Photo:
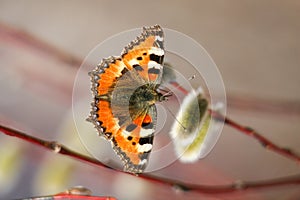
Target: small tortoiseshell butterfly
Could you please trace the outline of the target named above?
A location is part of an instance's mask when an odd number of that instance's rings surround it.
[[[157,114],[155,104],[156,102],[165,100],[166,96],[159,92],[158,88],[161,81],[163,69],[164,48],[163,46],[164,38],[163,31],[159,25],[149,27],[144,27],[141,35],[127,45],[119,57],[112,56],[102,60],[102,61],[94,70],[89,73],[92,83],[93,102],[91,103],[92,107],[88,120],[94,124],[98,131],[100,136],[104,136],[107,140],[111,141],[114,150],[124,163],[124,170],[133,173],[142,173],[148,162],[149,154],[152,150]]]

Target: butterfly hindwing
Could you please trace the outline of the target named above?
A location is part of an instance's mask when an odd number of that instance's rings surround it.
[[[153,104],[153,106],[149,107],[149,110],[143,113],[130,124],[121,128],[119,132],[112,138],[113,148],[116,152],[121,158],[125,164],[125,171],[136,173],[141,173],[145,168],[148,163],[148,158],[151,151],[152,150],[154,133],[156,120],[156,108]]]

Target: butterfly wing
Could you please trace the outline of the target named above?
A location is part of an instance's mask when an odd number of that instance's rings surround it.
[[[139,173],[143,172],[147,165],[148,161],[149,155],[152,149],[153,139],[155,129],[156,119],[157,114],[155,104],[146,110],[142,113],[128,125],[126,127],[122,127],[114,136],[112,140],[113,144],[113,148],[116,152],[121,158],[125,165],[123,170],[133,173]]]
[[[109,57],[108,59],[103,59],[101,63],[91,72],[89,74],[91,78],[92,84],[92,91],[94,99],[92,103],[91,102],[92,109],[89,116],[88,121],[91,121],[95,126],[98,131],[99,135],[103,136],[107,139],[111,139],[112,135],[119,130],[120,127],[118,123],[118,119],[114,117],[111,108],[111,100],[112,92],[114,89],[116,79],[120,77],[127,71],[128,71],[126,67],[120,58],[114,57]]]
[[[125,47],[121,55],[125,65],[130,69],[135,68],[144,80],[151,83],[159,84],[161,80],[162,73],[163,67],[162,65],[164,56],[164,44],[163,46],[164,36],[163,32],[159,24],[151,27],[144,27],[142,34]]]
[[[140,86],[147,85],[154,91],[160,82],[163,68],[162,65],[164,55],[163,44],[163,31],[157,24],[156,26],[144,28],[142,34],[124,48],[121,57],[112,57],[102,60],[101,64],[94,70],[90,74],[92,81],[92,90],[94,97],[92,104],[92,108],[88,120],[94,124],[100,135],[112,141],[113,148],[125,164],[125,170],[134,173],[141,173],[147,165],[149,154],[152,149],[153,137],[156,119],[156,110],[155,105],[150,105],[146,103],[141,103],[138,107],[130,105],[130,100],[135,90]]]

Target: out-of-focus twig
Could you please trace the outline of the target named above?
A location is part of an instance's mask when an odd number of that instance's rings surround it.
[[[210,112],[214,119],[224,121],[225,124],[238,130],[242,133],[243,133],[255,139],[265,148],[279,154],[283,156],[291,159],[294,160],[300,164],[300,155],[297,154],[291,150],[287,148],[284,148],[280,147],[269,140],[253,129],[249,127],[245,126],[243,126],[232,120],[227,117],[224,116],[217,112],[210,110]]]
[[[257,112],[268,113],[284,115],[289,115],[289,116],[293,115],[300,116],[300,102],[298,101],[277,100],[271,99],[256,98],[249,96],[237,95],[231,94],[227,94],[227,106],[231,108],[246,111],[253,111]]]
[[[147,174],[140,174],[139,177],[149,181],[172,187],[172,188],[184,191],[193,191],[201,193],[226,193],[231,192],[248,189],[263,188],[275,186],[290,185],[296,184],[300,184],[300,175],[270,180],[246,182],[248,181],[237,181],[231,184],[223,185],[216,185],[212,186],[196,184],[192,184],[186,183],[171,179],[164,178]],[[115,170],[95,159],[71,150],[63,145],[56,142],[43,140],[29,135],[11,128],[1,125],[0,126],[0,131],[7,135],[12,136],[47,149],[59,154],[65,155],[78,160],[83,161],[87,163],[93,164],[99,167],[108,168]],[[122,171],[117,171],[121,173],[127,173]],[[129,174],[134,176],[134,174]]]
[[[92,192],[87,188],[80,186],[75,186],[63,192],[61,192],[57,194],[44,196],[24,198],[19,200],[51,200],[61,200],[65,199],[72,200],[117,200],[116,198],[108,196],[92,196]]]

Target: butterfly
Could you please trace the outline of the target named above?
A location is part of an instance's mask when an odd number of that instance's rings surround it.
[[[89,115],[88,120],[93,123],[99,134],[101,136],[110,141],[114,150],[124,163],[124,170],[135,174],[142,173],[145,169],[148,163],[149,155],[153,147],[153,140],[157,116],[155,104],[157,102],[166,100],[167,96],[162,94],[159,89],[160,84],[163,72],[164,46],[164,36],[162,28],[158,25],[148,27],[144,27],[140,36],[128,44],[123,50],[120,56],[111,56],[103,60],[93,71],[89,72],[89,76],[91,77],[93,100],[91,104],[92,108]]]

